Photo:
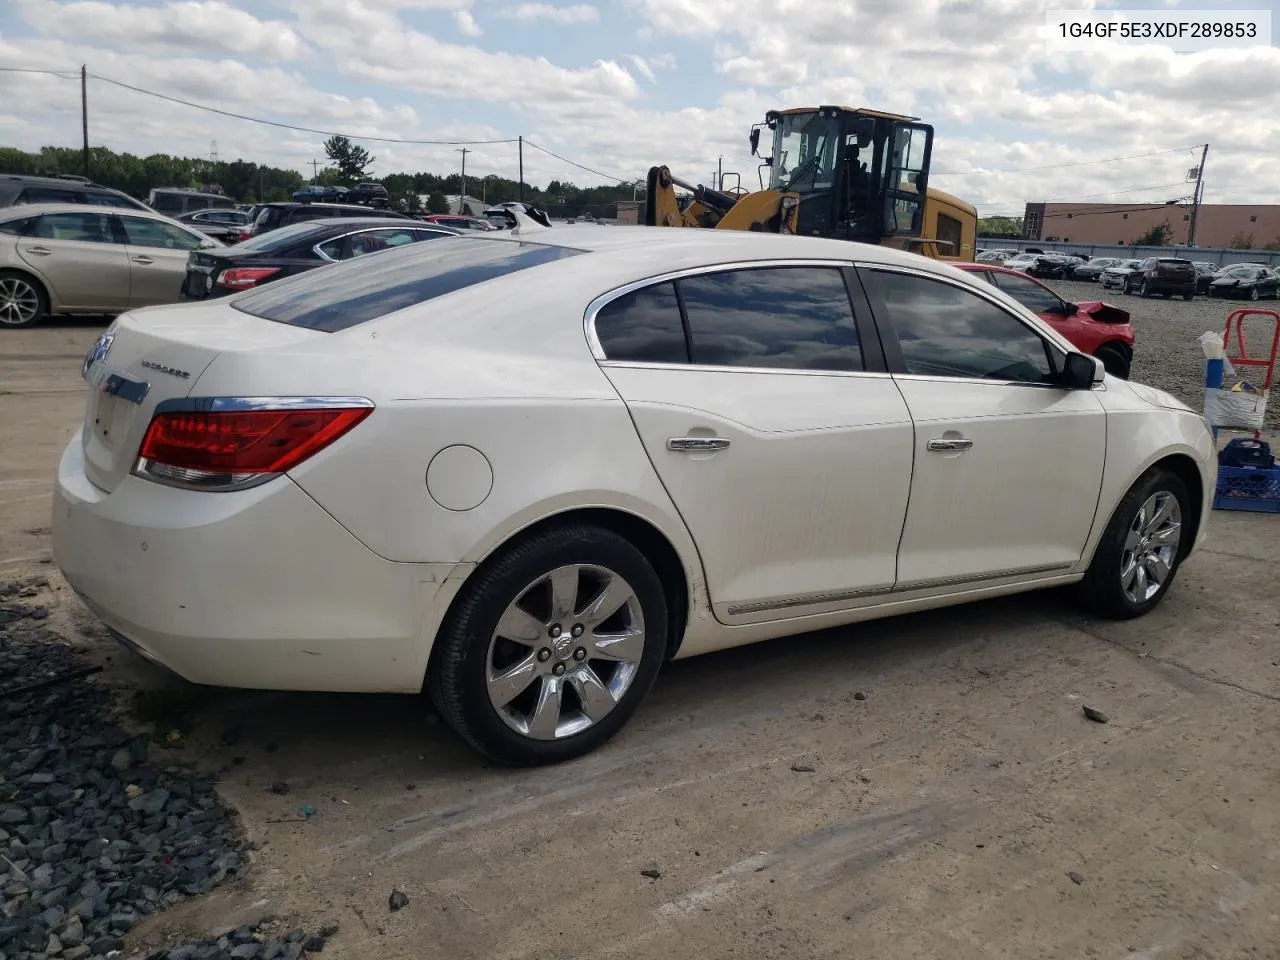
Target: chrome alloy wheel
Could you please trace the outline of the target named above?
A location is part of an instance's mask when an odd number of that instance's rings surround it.
[[[1157,491],[1148,498],[1134,517],[1126,537],[1120,567],[1121,586],[1127,599],[1135,604],[1144,604],[1161,591],[1170,578],[1180,545],[1182,528],[1180,507],[1177,497],[1169,491]]]
[[[533,740],[555,740],[572,736],[603,720],[618,704],[635,677],[645,650],[645,626],[641,604],[633,587],[619,575],[601,566],[579,564],[556,567],[527,586],[504,612],[490,640],[486,661],[486,684],[491,704],[508,727]]]
[[[9,276],[0,278],[0,324],[18,326],[23,326],[31,323],[38,319],[40,299],[39,294],[33,285],[20,277]]]

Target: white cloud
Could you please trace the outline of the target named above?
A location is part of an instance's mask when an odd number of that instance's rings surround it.
[[[63,38],[85,38],[109,49],[136,49],[157,52],[191,51],[234,54],[271,60],[291,60],[304,52],[304,42],[288,25],[279,21],[263,20],[218,0],[188,0],[157,7],[89,0],[61,3],[50,0],[12,0],[15,11],[44,35]]]
[[[1206,196],[1211,202],[1271,201],[1280,189],[1280,172],[1271,160],[1280,150],[1280,49],[1192,53],[1107,46],[1067,54],[1046,52],[1043,6],[1020,0],[632,0],[607,7],[447,0],[186,0],[156,6],[152,0],[0,0],[17,21],[0,39],[0,65],[79,68],[220,109],[366,137],[445,140],[500,140],[518,135],[587,166],[630,179],[663,162],[682,178],[705,181],[719,158],[754,189],[758,161],[747,155],[747,132],[766,109],[837,102],[911,113],[936,124],[933,183],[992,210],[1016,212],[1027,199],[1161,200],[1190,192],[1183,179],[1197,157],[1191,150],[1166,151],[1211,140]],[[221,154],[308,170],[311,158],[323,159],[322,137],[208,114],[94,81],[90,85],[90,139],[118,150],[204,155],[215,138]],[[79,142],[79,84],[44,76],[7,74],[0,103],[0,143],[30,148]],[[541,56],[513,52],[492,39],[501,16],[514,23],[591,23],[605,11],[612,37],[575,47],[570,30]],[[382,174],[399,170],[453,171],[460,160],[453,147],[366,141]],[[525,178],[594,184],[607,181],[527,147]],[[468,173],[515,175],[515,145],[478,143],[467,157]],[[698,64],[663,51],[664,37],[698,50]],[[1098,164],[1087,161],[1153,153],[1160,155]],[[476,16],[488,18],[484,35],[471,32]]]
[[[481,36],[483,32],[479,25],[470,11],[463,9],[454,12],[454,18],[460,32],[469,37],[477,37]]]
[[[561,24],[570,24],[594,22],[599,21],[599,13],[596,7],[588,4],[577,4],[561,6],[543,3],[524,3],[498,11],[500,16],[524,22],[531,22],[539,20],[545,20]]]

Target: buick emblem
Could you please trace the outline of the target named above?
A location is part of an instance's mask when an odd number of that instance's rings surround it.
[[[99,336],[85,357],[82,367],[82,378],[88,381],[91,368],[97,363],[105,359],[109,351],[115,336],[114,332],[106,332]]]

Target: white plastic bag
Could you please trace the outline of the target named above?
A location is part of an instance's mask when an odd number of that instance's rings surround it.
[[[1213,426],[1231,429],[1261,430],[1265,416],[1268,391],[1205,388],[1204,415]]]
[[[1222,335],[1208,330],[1197,339],[1201,347],[1206,360],[1223,359],[1223,373],[1224,383],[1235,379],[1236,375],[1235,369],[1225,354]]]

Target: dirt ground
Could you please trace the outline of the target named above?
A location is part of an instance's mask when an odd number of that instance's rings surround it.
[[[1280,958],[1280,577],[1280,516],[1214,513],[1209,546],[1186,564],[1167,602],[1146,619],[1120,624],[1088,620],[1055,595],[1032,595],[794,638],[672,664],[630,725],[607,747],[573,764],[530,772],[487,768],[411,698],[279,694],[196,689],[172,680],[109,644],[48,563],[49,484],[58,455],[78,426],[82,401],[79,362],[102,324],[76,321],[0,335],[0,580],[46,573],[53,624],[109,667],[103,676],[124,694],[147,689],[145,718],[182,730],[174,758],[224,770],[221,788],[259,844],[251,882],[171,911],[135,933],[143,941],[177,929],[199,932],[268,911],[309,926],[340,922],[324,957],[506,960],[556,958],[946,958],[950,960]],[[1199,403],[1198,334],[1221,327],[1225,305],[1111,296],[1134,310],[1139,339],[1135,377]],[[389,912],[387,897],[398,886],[411,898],[404,910]],[[1085,703],[1111,718],[1105,726],[1084,719]],[[1067,283],[1064,295],[1085,300],[1089,286]],[[302,823],[299,804],[317,811]]]

